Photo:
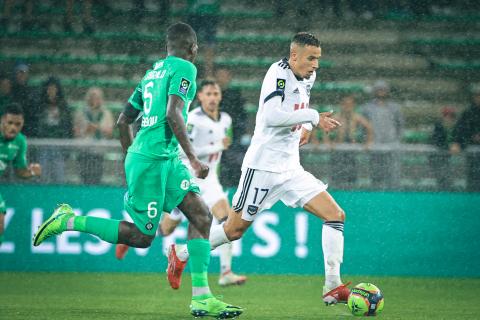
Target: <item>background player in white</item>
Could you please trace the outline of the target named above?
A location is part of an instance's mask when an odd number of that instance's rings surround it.
[[[289,59],[285,58],[271,65],[263,81],[259,102],[254,135],[250,146],[245,156],[242,167],[242,175],[233,202],[234,213],[230,214],[226,222],[211,229],[210,240],[212,248],[240,238],[252,223],[258,213],[273,206],[279,200],[291,207],[300,207],[325,221],[322,232],[322,244],[325,268],[324,303],[333,304],[346,301],[349,293],[347,286],[342,284],[340,276],[340,265],[343,259],[343,251],[344,243],[343,232],[345,213],[326,190],[326,185],[304,170],[299,161],[299,145],[306,142],[313,126],[318,126],[328,132],[341,124],[331,117],[332,112],[320,113],[308,108],[311,89],[314,83],[321,53],[320,43],[314,35],[307,33],[297,33],[292,39]]]
[[[222,98],[221,87],[214,80],[205,80],[200,83],[197,96],[201,106],[189,112],[187,127],[189,139],[200,161],[209,166],[209,175],[204,179],[194,179],[201,191],[201,196],[218,222],[222,222],[226,220],[231,210],[226,194],[219,181],[218,174],[222,151],[228,149],[231,143],[231,129],[232,119],[228,114],[219,110]],[[223,286],[237,284],[243,284],[246,280],[245,276],[234,274],[231,269],[232,255],[232,243],[226,243],[219,247],[221,272],[219,284]],[[163,237],[170,235],[181,222],[185,215],[176,207],[170,214],[163,213],[159,230]],[[179,259],[175,261],[177,269],[185,266],[188,258],[188,254],[182,254],[187,250],[185,245],[173,245],[169,248],[168,255],[178,255]],[[119,244],[116,249],[116,255],[118,259],[123,259],[128,249],[127,245]],[[185,154],[181,152],[181,159],[188,168],[193,171]],[[177,289],[181,282],[175,276],[176,281],[170,283],[173,289]]]

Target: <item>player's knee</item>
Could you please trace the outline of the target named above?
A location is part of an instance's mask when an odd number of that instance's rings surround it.
[[[146,235],[144,235],[139,239],[138,244],[138,248],[146,248],[150,247],[153,241],[154,237]]]
[[[177,224],[174,225],[161,222],[159,226],[159,231],[160,235],[164,237],[168,236],[172,234],[176,228]]]
[[[225,230],[226,235],[229,240],[232,241],[240,239],[243,235],[245,231],[241,228],[230,228],[226,227]]]
[[[346,217],[344,210],[340,208],[338,208],[328,214],[327,221],[345,221],[345,217]]]

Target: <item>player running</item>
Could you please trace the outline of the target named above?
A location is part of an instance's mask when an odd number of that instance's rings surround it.
[[[218,174],[222,151],[228,149],[231,143],[231,129],[232,119],[228,114],[219,110],[220,103],[222,99],[221,89],[215,81],[205,80],[200,83],[197,97],[201,105],[189,113],[188,118],[187,130],[190,141],[199,159],[209,165],[209,175],[204,179],[195,179],[195,183],[200,187],[201,196],[218,222],[222,222],[226,220],[231,209],[228,202],[227,197],[219,181]],[[245,276],[234,274],[231,269],[232,255],[232,243],[227,243],[219,247],[220,255],[221,275],[218,282],[222,286],[243,284],[246,280]],[[169,236],[181,222],[184,217],[180,209],[174,208],[171,213],[162,215],[159,229],[162,236]],[[168,255],[173,255],[172,258],[176,257],[175,250],[182,257],[181,252],[186,250],[186,245],[173,245],[169,246]],[[119,243],[116,247],[116,255],[117,259],[123,259],[129,247]],[[180,276],[169,279],[171,287],[177,290],[180,285]],[[188,254],[184,259],[175,261],[179,269],[183,269],[187,262]],[[184,164],[193,172],[185,153],[181,151],[181,158]]]
[[[270,208],[279,200],[291,207],[300,207],[325,221],[322,232],[322,246],[324,254],[325,278],[323,301],[327,304],[346,303],[349,292],[348,286],[341,283],[340,268],[343,258],[344,237],[343,233],[345,213],[326,190],[326,185],[304,170],[299,161],[299,145],[307,142],[312,126],[317,126],[328,132],[341,124],[331,117],[331,112],[320,113],[309,108],[310,92],[315,80],[321,52],[319,41],[314,35],[307,33],[297,33],[292,39],[289,59],[285,58],[271,65],[263,81],[259,102],[254,135],[243,162],[241,178],[233,202],[234,213],[230,215],[225,223],[212,228],[210,238],[212,248],[240,238],[252,223],[259,212]]]
[[[188,24],[176,23],[168,28],[166,40],[168,56],[154,64],[152,69],[148,70],[130,98],[128,103],[116,122],[119,128],[122,147],[126,153],[125,170],[128,190],[124,199],[125,208],[134,223],[117,220],[83,216],[76,216],[70,206],[65,204],[58,207],[50,218],[42,224],[34,237],[34,245],[37,246],[50,236],[73,230],[92,234],[110,243],[119,243],[142,248],[149,247],[155,236],[161,213],[179,207],[189,220],[188,243],[192,281],[192,299],[190,307],[191,314],[196,317],[210,316],[222,318],[231,318],[242,314],[242,308],[227,304],[215,298],[210,291],[207,274],[210,260],[210,245],[208,239],[211,222],[211,216],[206,205],[198,194],[199,190],[189,171],[178,158],[178,143],[185,152],[196,175],[201,179],[207,176],[209,168],[198,159],[188,138],[185,125],[189,106],[195,96],[196,88],[196,68],[193,64],[198,49],[196,33]],[[132,143],[130,125],[141,111],[143,111],[141,128]]]
[[[3,175],[9,163],[12,162],[15,169],[15,174],[21,178],[30,178],[41,175],[41,167],[38,163],[33,163],[27,166],[26,151],[27,153],[27,144],[26,137],[21,133],[24,123],[24,114],[22,108],[19,104],[13,103],[6,106],[4,112],[1,117],[0,128],[0,176]],[[6,210],[6,203],[0,193],[0,247],[3,241]]]

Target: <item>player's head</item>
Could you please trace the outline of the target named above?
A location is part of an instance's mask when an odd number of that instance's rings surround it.
[[[304,32],[299,32],[292,39],[290,47],[290,56],[289,63],[295,75],[302,78],[309,78],[319,66],[319,60],[321,56],[321,50],[319,40],[312,34]]]
[[[1,117],[0,125],[0,129],[1,133],[6,140],[13,140],[18,134],[22,129],[24,124],[24,115],[22,107],[16,103],[11,103],[5,107],[4,111]]]
[[[222,99],[222,94],[221,89],[218,83],[213,80],[203,80],[200,84],[198,92],[198,99],[203,109],[207,111],[212,112],[218,110],[220,103]]]
[[[191,26],[185,23],[180,22],[172,25],[167,29],[166,41],[167,49],[168,54],[178,56],[185,59],[193,62],[197,54],[198,47],[197,42],[197,37],[195,32]]]

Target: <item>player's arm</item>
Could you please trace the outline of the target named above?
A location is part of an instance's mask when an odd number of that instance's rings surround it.
[[[292,112],[288,112],[281,109],[281,104],[283,99],[280,91],[275,97],[267,96],[264,101],[264,119],[267,126],[272,127],[289,127],[306,123],[311,123],[316,126],[319,122],[319,114],[316,110],[310,109],[304,109],[296,110]]]
[[[119,130],[119,138],[124,154],[126,154],[128,149],[132,143],[133,139],[133,136],[130,125],[133,123],[143,109],[143,101],[142,88],[141,83],[139,83],[130,97],[124,109],[120,114],[117,120],[116,125]]]
[[[195,171],[196,176],[200,178],[205,178],[208,174],[208,166],[199,161],[197,156],[192,145],[189,140],[187,133],[186,127],[182,113],[185,106],[185,102],[182,97],[176,94],[171,94],[168,96],[167,109],[167,120],[169,125],[177,139],[181,147],[189,160],[192,167]]]
[[[127,103],[124,109],[120,114],[116,124],[119,130],[119,138],[124,154],[126,154],[128,149],[132,143],[133,137],[130,125],[135,121],[140,112],[141,111],[133,107],[131,103]]]
[[[27,161],[26,157],[27,145],[26,141],[24,141],[20,144],[18,154],[13,161],[13,165],[15,169],[15,173],[18,177],[26,179],[41,175],[42,170],[40,164],[36,163],[33,163],[27,166]]]

